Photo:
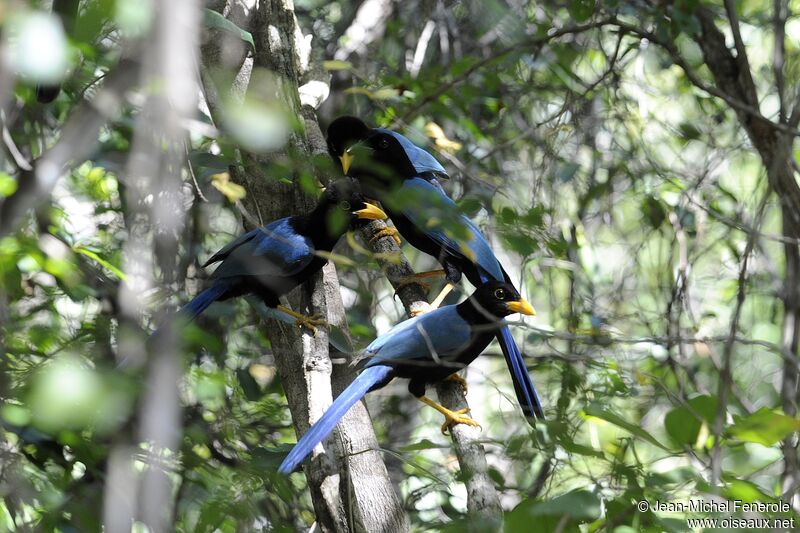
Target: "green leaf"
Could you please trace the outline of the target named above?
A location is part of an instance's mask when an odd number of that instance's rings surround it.
[[[752,482],[746,480],[724,477],[725,481],[725,489],[724,494],[730,500],[738,500],[746,502],[773,502],[778,501],[775,497],[765,493],[759,486]]]
[[[504,239],[507,245],[510,249],[523,256],[527,256],[532,254],[538,250],[539,246],[535,239],[527,235],[517,232],[515,233],[508,233],[504,234]]]
[[[104,259],[94,252],[84,247],[75,247],[74,251],[92,259],[116,275],[120,280],[127,281],[127,276],[117,267]]]
[[[567,3],[567,8],[569,13],[576,22],[583,22],[589,19],[593,13],[595,5],[594,0],[573,0]]]
[[[330,71],[335,71],[348,70],[353,67],[352,63],[348,61],[334,60],[330,60],[326,61],[323,61],[323,68]]]
[[[240,28],[234,23],[219,13],[207,8],[204,10],[205,14],[205,25],[208,27],[221,30],[232,34],[251,45],[254,51],[256,48],[252,34]]]
[[[594,449],[574,442],[568,439],[564,439],[559,442],[565,450],[573,454],[595,457],[600,459],[604,459],[605,455],[603,451]]]
[[[524,500],[510,513],[506,517],[505,530],[509,532],[522,532],[579,531],[578,524],[596,520],[600,517],[601,509],[601,502],[599,496],[586,490],[574,490],[548,501]]]
[[[528,513],[535,516],[542,516],[549,515],[560,516],[567,515],[571,517],[593,520],[599,517],[601,508],[601,504],[600,499],[597,494],[584,490],[577,490],[567,493],[545,502],[539,502],[529,508]]]
[[[800,419],[794,418],[773,410],[764,407],[745,417],[734,416],[734,424],[727,430],[731,435],[743,441],[757,443],[767,446],[773,445],[792,433],[800,430]]]
[[[15,193],[18,185],[17,182],[13,177],[6,173],[0,171],[0,197],[8,197]]]
[[[689,406],[681,406],[671,410],[665,417],[665,430],[675,444],[682,446],[687,445],[691,446],[697,443],[698,436],[704,423],[708,426],[714,421],[718,399],[706,395],[693,398],[687,402]]]
[[[608,408],[597,403],[594,403],[587,406],[584,410],[585,414],[599,418],[619,427],[640,438],[662,449],[669,451],[670,450],[666,447],[654,437],[639,426],[625,420],[618,415],[608,410]]]
[[[556,177],[559,181],[563,182],[567,182],[572,180],[577,172],[581,168],[579,164],[574,162],[563,162],[557,169],[556,173]]]

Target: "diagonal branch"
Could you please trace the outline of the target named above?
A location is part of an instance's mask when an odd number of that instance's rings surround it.
[[[743,40],[741,35],[740,24],[736,11],[736,7],[733,0],[724,0],[725,7],[732,33],[737,54],[736,58],[739,69],[739,73],[755,91],[755,87],[753,82],[748,58]]]

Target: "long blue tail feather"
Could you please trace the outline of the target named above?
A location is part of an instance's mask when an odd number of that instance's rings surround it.
[[[497,338],[511,374],[516,396],[525,416],[532,422],[531,418],[544,419],[544,412],[540,400],[533,384],[521,353],[510,331],[509,326],[504,326],[498,334]],[[482,282],[488,282],[490,277],[486,272],[479,272]]]
[[[180,313],[191,321],[197,317],[213,303],[223,296],[228,289],[228,284],[222,281],[216,281],[213,285],[199,294],[188,303],[181,308]]]
[[[330,407],[322,416],[300,439],[281,464],[278,471],[283,474],[288,474],[294,471],[301,462],[310,454],[314,447],[327,437],[332,431],[339,421],[355,403],[361,399],[372,387],[384,380],[392,373],[392,367],[376,365],[363,370],[356,378],[335,400]]]
[[[181,308],[173,319],[185,323],[191,322],[213,303],[223,296],[229,288],[229,283],[218,280],[210,287],[199,294],[188,303]],[[148,345],[152,345],[160,341],[165,331],[162,325],[150,335],[147,341]]]
[[[544,413],[537,393],[533,384],[521,353],[514,340],[511,334],[510,329],[506,326],[501,329],[497,338],[511,373],[516,395],[526,417],[532,417],[544,419]]]

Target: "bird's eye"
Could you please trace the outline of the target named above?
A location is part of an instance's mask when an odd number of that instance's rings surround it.
[[[382,150],[387,148],[389,147],[389,143],[388,139],[384,138],[380,138],[377,143],[377,148]]]
[[[342,210],[349,211],[351,208],[351,204],[347,201],[341,201],[339,205]]]
[[[496,299],[501,300],[505,299],[506,295],[504,289],[500,288],[495,290],[494,295]]]

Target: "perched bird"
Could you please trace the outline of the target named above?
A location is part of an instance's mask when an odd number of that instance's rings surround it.
[[[375,205],[365,202],[357,181],[346,178],[335,182],[324,191],[315,209],[307,214],[282,218],[264,226],[245,233],[210,257],[202,267],[221,262],[211,277],[214,283],[181,309],[181,313],[191,321],[215,302],[247,294],[254,294],[262,299],[267,307],[274,308],[295,318],[297,325],[304,325],[313,330],[324,321],[295,312],[279,304],[279,298],[307,280],[313,274],[323,267],[327,260],[321,252],[330,252],[351,223],[360,220],[386,219],[386,214]]]
[[[465,414],[467,410],[452,411],[425,396],[426,385],[443,380],[472,362],[488,345],[503,323],[502,318],[513,313],[533,314],[533,308],[519,294],[513,286],[504,282],[490,281],[478,288],[469,298],[457,305],[448,305],[402,322],[369,344],[360,363],[363,369],[353,382],[341,393],[318,421],[304,434],[279,467],[279,473],[290,474],[306,458],[316,445],[326,438],[349,409],[368,392],[383,387],[396,377],[409,378],[408,391],[421,401],[446,416],[442,431],[458,423],[478,426],[477,422]]]
[[[438,179],[447,176],[445,169],[431,154],[416,145],[399,133],[384,128],[370,128],[357,117],[339,117],[327,129],[327,145],[332,158],[341,162],[344,174],[356,177],[361,183],[365,195],[380,201],[399,232],[412,246],[436,258],[445,270],[420,275],[444,274],[449,283],[431,305],[437,307],[463,274],[476,288],[489,281],[512,283],[483,234],[467,217],[460,213],[455,203],[445,192]],[[512,376],[517,398],[526,416],[543,418],[543,410],[519,349],[507,325],[499,330],[497,337]]]

